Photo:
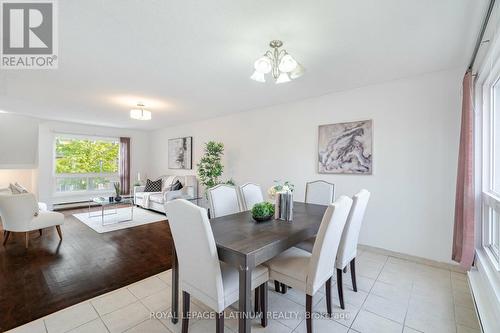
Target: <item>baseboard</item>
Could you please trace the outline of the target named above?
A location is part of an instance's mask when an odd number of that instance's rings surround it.
[[[372,246],[359,244],[358,248],[367,250],[381,254],[390,256],[405,260],[411,261],[422,264],[438,268],[447,269],[456,272],[463,273],[467,273],[462,267],[457,264],[453,264],[442,262],[411,255],[397,252]]]

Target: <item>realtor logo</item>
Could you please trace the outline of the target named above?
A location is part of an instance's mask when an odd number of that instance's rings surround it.
[[[29,1],[17,0],[0,0],[2,24],[1,25],[1,60],[0,64],[2,69],[53,69],[57,68],[58,59],[57,54],[57,39],[56,0],[45,0],[41,1],[33,0]]]

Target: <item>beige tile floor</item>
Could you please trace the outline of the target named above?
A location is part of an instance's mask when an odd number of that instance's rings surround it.
[[[387,333],[395,332],[412,333],[418,332],[433,333],[471,333],[480,332],[479,327],[467,281],[466,275],[362,250],[357,257],[358,292],[353,292],[349,274],[344,274],[346,310],[342,311],[339,306],[336,285],[333,289],[334,318],[323,317],[314,321],[314,332]],[[167,314],[170,308],[170,270],[120,289],[65,309],[10,331],[35,333],[80,332],[96,333],[105,332],[144,332],[159,333],[180,332],[180,324],[173,325],[168,318],[151,318],[151,313]],[[305,295],[292,288],[286,295],[275,293],[269,283],[269,306],[274,316],[264,330],[256,319],[252,325],[252,332],[293,333],[306,333],[304,314]],[[208,319],[191,319],[189,332],[202,333],[215,331],[215,321]],[[234,317],[235,307],[226,311],[225,332],[237,332],[237,321]],[[318,315],[326,312],[325,296],[323,290],[314,297],[314,310]],[[209,309],[194,299],[190,310],[202,312]]]

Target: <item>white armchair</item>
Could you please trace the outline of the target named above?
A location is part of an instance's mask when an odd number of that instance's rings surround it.
[[[39,230],[41,234],[42,229],[55,226],[61,241],[62,239],[62,233],[60,227],[64,221],[64,215],[60,213],[40,210],[39,206],[34,195],[30,193],[10,195],[0,195],[0,214],[2,218],[4,233],[4,238],[3,245],[6,244],[12,232],[25,232],[25,246],[28,247],[29,241],[29,231]]]

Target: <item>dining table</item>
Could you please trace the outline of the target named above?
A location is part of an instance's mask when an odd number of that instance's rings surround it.
[[[286,221],[272,218],[268,221],[258,222],[253,219],[250,211],[246,211],[210,219],[210,223],[217,248],[219,260],[238,269],[239,274],[238,333],[251,333],[251,278],[252,270],[258,265],[262,264],[297,244],[316,235],[327,206],[298,202],[293,202],[293,221]],[[172,300],[171,319],[174,324],[178,323],[179,311],[179,267],[174,245],[172,247]]]

